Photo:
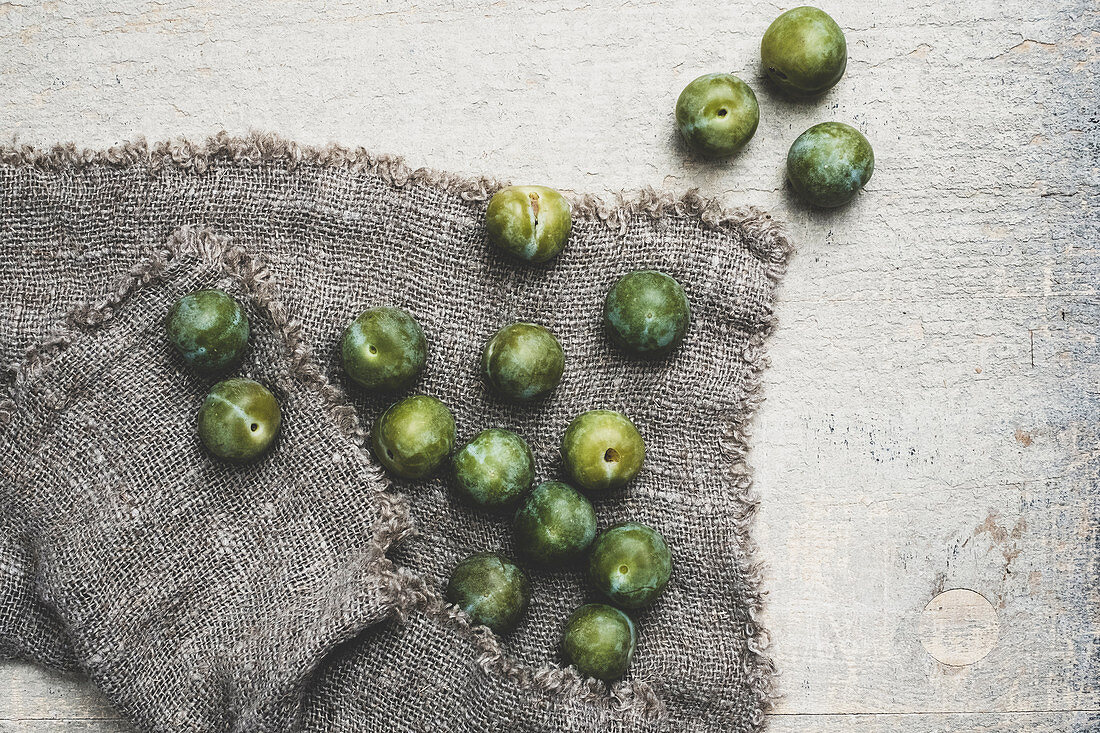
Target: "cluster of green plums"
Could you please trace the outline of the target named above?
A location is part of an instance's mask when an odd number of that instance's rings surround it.
[[[451,463],[454,492],[464,501],[479,508],[513,510],[512,529],[516,551],[532,565],[549,570],[569,567],[583,560],[589,581],[606,602],[586,604],[576,609],[565,623],[561,645],[564,656],[583,675],[609,681],[622,677],[630,664],[638,638],[634,621],[623,611],[648,606],[662,594],[671,576],[671,553],[662,534],[641,522],[620,522],[598,533],[596,512],[587,495],[598,496],[627,484],[641,469],[646,449],[640,433],[626,416],[611,410],[593,410],[575,417],[564,433],[561,450],[564,481],[545,481],[532,489],[535,472],[532,454],[522,436],[500,428],[484,430],[454,455]],[[446,590],[447,600],[461,608],[477,624],[485,625],[500,635],[510,632],[525,614],[531,595],[529,578],[516,562],[494,552],[480,552],[460,561],[453,571]]]
[[[484,429],[456,452],[456,425],[450,409],[436,397],[419,394],[396,400],[376,420],[370,434],[370,449],[389,474],[406,479],[424,479],[448,464],[456,497],[480,509],[513,511],[515,548],[531,563],[550,570],[585,560],[589,580],[607,602],[580,606],[565,623],[562,653],[582,674],[610,681],[626,673],[638,638],[634,622],[624,611],[648,606],[664,591],[671,573],[671,555],[662,534],[643,524],[625,521],[597,533],[596,512],[586,495],[599,495],[624,487],[641,470],[646,450],[641,436],[627,416],[611,410],[590,410],[572,420],[561,439],[563,481],[548,481],[532,488],[536,474],[533,453],[524,438],[504,428]],[[690,308],[684,289],[669,274],[639,269],[614,281],[605,298],[603,320],[610,342],[634,357],[664,357],[684,339],[690,324]],[[418,321],[404,309],[385,306],[362,311],[344,330],[340,346],[343,371],[358,386],[376,393],[402,392],[413,386],[427,364],[428,342]],[[191,369],[205,376],[219,376],[241,365],[251,332],[243,306],[225,291],[210,289],[187,294],[174,303],[165,322],[168,339]],[[268,389],[251,379],[228,378],[213,385],[198,414],[198,433],[204,445],[219,458],[237,463],[256,460],[274,444],[282,423],[280,405]],[[521,321],[503,327],[489,339],[482,350],[481,369],[487,387],[499,398],[521,404],[544,398],[558,386],[565,369],[565,351],[549,328]],[[571,207],[559,192],[540,186],[512,186],[495,193],[486,210],[488,240],[502,252],[524,262],[545,262],[561,253],[571,232]],[[447,586],[447,597],[475,621],[501,634],[511,631],[525,612],[531,595],[528,577],[515,563],[495,553],[478,553],[458,563]]]
[[[239,302],[223,290],[209,289],[191,293],[180,298],[171,307],[165,323],[168,339],[186,363],[196,372],[204,376],[223,375],[239,366],[247,349],[250,331],[247,315]],[[229,378],[215,384],[206,397],[198,413],[198,434],[205,446],[218,457],[228,461],[245,462],[253,460],[267,451],[277,438],[282,424],[281,409],[274,395],[260,383],[247,378]]]
[[[587,578],[609,603],[590,603],[577,608],[564,625],[562,654],[581,674],[609,681],[621,677],[629,666],[638,639],[634,621],[622,610],[648,606],[664,591],[671,573],[671,553],[661,533],[636,521],[617,524],[597,534],[596,512],[584,492],[597,494],[624,487],[640,471],[646,450],[639,432],[626,416],[610,410],[592,410],[573,419],[562,437],[561,452],[565,481],[547,481],[532,489],[536,473],[533,454],[523,437],[505,428],[485,428],[455,453],[456,428],[452,413],[441,400],[417,394],[394,403],[376,420],[371,437],[372,451],[390,473],[410,480],[428,477],[449,461],[453,490],[460,501],[480,509],[514,511],[512,526],[516,549],[527,561],[546,569],[566,567],[587,556]],[[605,298],[603,320],[609,339],[624,352],[641,357],[665,357],[683,340],[690,323],[690,307],[684,290],[673,277],[652,269],[627,274],[613,284]],[[410,314],[389,307],[365,311],[345,331],[342,350],[345,371],[364,388],[402,389],[411,385],[424,365],[426,349],[423,333]],[[503,254],[523,262],[544,263],[561,254],[571,231],[571,210],[561,193],[542,186],[509,186],[494,194],[486,210],[488,240]],[[540,324],[521,322],[506,326],[489,338],[482,351],[481,371],[488,388],[502,399],[522,403],[544,398],[558,386],[565,369],[565,352],[556,337]],[[495,552],[480,552],[464,559],[452,570],[445,597],[478,623],[502,635],[512,630],[527,611],[531,590],[527,575],[515,562]]]
[[[637,638],[634,622],[621,610],[649,605],[663,592],[671,572],[671,554],[660,532],[637,522],[620,523],[598,534],[596,513],[586,494],[599,495],[625,486],[641,469],[646,450],[635,424],[619,412],[596,409],[579,415],[568,426],[560,443],[564,481],[547,481],[533,488],[536,474],[535,459],[527,441],[515,432],[499,427],[484,429],[456,451],[456,426],[451,412],[441,400],[427,395],[412,395],[395,402],[374,422],[370,447],[387,472],[405,479],[423,479],[448,466],[454,495],[465,504],[483,510],[511,511],[514,545],[526,561],[545,569],[568,567],[586,557],[588,579],[609,603],[588,604],[576,610],[566,623],[562,641],[563,655],[584,675],[611,681],[621,676],[630,664]],[[605,318],[611,340],[635,354],[666,354],[683,336],[689,321],[686,296],[673,278],[650,270],[622,277],[609,292]],[[341,348],[345,372],[362,386],[374,389],[402,389],[411,385],[425,364],[426,342],[422,331],[408,312],[390,308],[365,311],[346,329]],[[486,385],[500,398],[520,404],[543,398],[557,387],[565,368],[565,353],[558,339],[543,325],[516,322],[495,333],[483,347],[481,365]],[[496,553],[482,551],[463,560],[453,570],[445,595],[474,621],[500,634],[511,632],[527,610],[531,592],[528,576],[515,562]]]
[[[799,7],[781,14],[766,30],[761,43],[761,59],[767,75],[778,88],[797,98],[813,98],[832,88],[843,76],[847,60],[847,44],[841,28],[828,14],[814,7]],[[793,189],[802,199],[815,206],[836,207],[849,202],[870,179],[874,168],[874,156],[870,143],[858,130],[841,122],[824,122],[808,129],[794,141],[787,155],[787,176]],[[753,137],[759,122],[759,108],[755,94],[744,81],[729,73],[714,73],[699,77],[686,86],[677,100],[675,117],[679,131],[690,148],[706,158],[726,158],[738,151]]]

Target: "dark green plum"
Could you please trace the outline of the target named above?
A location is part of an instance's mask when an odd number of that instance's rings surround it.
[[[645,524],[626,522],[612,526],[600,534],[593,543],[589,556],[589,577],[594,586],[615,604],[627,608],[638,608],[650,605],[664,590],[671,575],[671,557],[669,549],[662,535]]]
[[[855,128],[840,122],[825,122],[810,128],[796,139],[789,150],[787,161],[787,174],[793,188],[806,203],[821,207],[837,207],[849,203],[870,179],[874,170],[874,153],[868,140]]]
[[[366,389],[395,391],[404,389],[411,385],[424,367],[427,351],[424,333],[415,319],[406,310],[390,307],[379,307],[365,310],[346,327],[342,339],[342,359],[345,370],[351,379]]]
[[[633,621],[620,610],[604,604],[587,604],[577,609],[566,622],[562,643],[562,651],[566,660],[575,666],[582,677],[593,677],[606,681],[613,681],[623,676],[628,668],[636,647],[637,633]]]
[[[684,290],[674,278],[662,272],[647,270],[633,272],[618,280],[609,291],[605,299],[604,318],[606,329],[613,342],[622,349],[639,356],[658,357],[666,355],[681,342],[690,324],[690,307]]]
[[[473,555],[458,564],[452,574],[446,590],[446,599],[470,616],[474,624],[485,625],[497,634],[506,634],[514,628],[526,611],[530,597],[530,585],[526,574],[514,564],[496,553],[485,552]]]
[[[487,382],[495,393],[505,398],[521,402],[538,399],[548,394],[556,388],[564,371],[565,356],[560,343],[548,329],[537,324],[520,322],[502,328],[486,343],[482,358],[482,371]]]
[[[199,437],[207,448],[219,458],[236,462],[246,462],[254,460],[266,452],[278,436],[281,425],[281,411],[278,402],[269,390],[257,382],[243,378],[234,378],[219,382],[211,389],[198,413],[197,426]]]
[[[844,34],[836,22],[825,12],[813,7],[803,6],[788,11],[779,16],[766,30],[761,43],[761,57],[766,73],[781,89],[797,97],[815,96],[833,87],[843,75],[847,60],[847,48]]]
[[[493,428],[482,431],[452,458],[455,492],[467,502],[477,506],[495,508],[512,504],[531,487],[534,477],[534,461],[530,448],[524,439],[511,431]]]
[[[741,148],[753,137],[759,122],[759,109],[757,99],[751,88],[737,76],[725,73],[713,73],[698,77],[683,89],[676,102],[675,117],[680,134],[691,149],[708,158],[728,157]]]
[[[453,450],[455,443],[455,424],[451,411],[439,400],[431,396],[418,395],[406,398],[390,406],[375,422],[371,438],[372,449],[376,457],[388,471],[401,477],[413,479],[423,478],[434,472]]]
[[[222,373],[239,365],[245,353],[250,333],[249,323],[243,308],[234,298],[220,290],[210,289],[197,291],[179,298],[170,309],[166,321],[166,329],[169,340],[190,367],[200,374],[211,375]]]
[[[545,566],[562,565],[576,558],[590,545],[596,534],[596,515],[590,502],[574,488],[562,482],[550,481],[541,484],[528,495],[515,515],[513,528],[516,545],[525,556]]]
[[[599,492],[622,487],[640,471],[645,455],[644,443],[634,424],[623,414],[608,410],[594,410],[582,414],[573,420],[567,428],[562,440],[562,454],[563,466],[575,485],[584,491]]]
[[[509,186],[498,191],[492,198],[487,208],[486,221],[488,235],[491,243],[501,251],[517,259],[533,262],[544,262],[558,255],[565,245],[571,231],[571,213],[569,204],[559,192],[543,186]]]

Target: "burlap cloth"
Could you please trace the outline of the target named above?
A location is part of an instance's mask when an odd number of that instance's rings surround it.
[[[107,151],[9,149],[0,151],[0,361],[7,366],[0,382],[0,653],[57,667],[84,669],[127,717],[143,730],[248,731],[358,731],[761,730],[774,674],[758,618],[762,595],[749,527],[756,508],[746,461],[746,425],[755,407],[775,291],[790,248],[767,214],[729,211],[695,194],[675,198],[651,191],[607,202],[575,196],[573,233],[566,251],[548,266],[516,266],[489,251],[483,225],[484,204],[500,183],[409,169],[399,160],[341,148],[309,149],[269,137],[221,137],[202,144],[131,145]],[[562,666],[557,646],[564,618],[592,595],[579,570],[532,572],[534,600],[518,631],[499,639],[441,601],[440,592],[456,560],[477,550],[513,551],[507,517],[457,507],[444,480],[392,484],[364,449],[364,430],[387,402],[349,388],[334,349],[344,324],[365,307],[382,304],[405,307],[419,319],[430,341],[428,366],[415,391],[438,396],[454,410],[460,442],[489,425],[515,429],[532,443],[540,481],[559,476],[558,440],[571,417],[591,408],[618,409],[634,419],[647,443],[647,465],[625,492],[596,503],[600,526],[631,518],[663,531],[674,554],[674,572],[666,594],[639,616],[640,641],[627,678],[609,687]],[[226,466],[206,454],[195,437],[194,415],[209,384],[191,374],[164,341],[162,319],[175,297],[209,285],[226,288],[247,304],[254,336],[243,373],[269,384],[284,407],[284,434],[270,457],[250,467]],[[694,312],[690,333],[672,359],[635,361],[610,348],[600,325],[603,295],[616,277],[640,267],[666,270],[685,286]],[[558,335],[568,356],[564,381],[545,403],[517,408],[489,397],[476,372],[481,345],[495,330],[521,318],[545,324]]]

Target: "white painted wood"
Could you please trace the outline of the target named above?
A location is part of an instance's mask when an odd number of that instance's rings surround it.
[[[89,730],[99,730],[100,724],[117,720],[119,716],[97,690],[81,675],[63,674],[21,662],[4,662],[0,668],[0,731],[6,731],[5,724],[14,730],[17,723],[28,723],[32,721],[59,723],[63,721],[86,724]],[[101,726],[103,730],[122,729],[106,727]]]
[[[760,34],[787,3],[510,0],[278,2],[274,0],[135,4],[0,2],[0,126],[25,143],[72,139],[97,147],[144,134],[152,139],[264,128],[306,142],[338,141],[406,155],[413,164],[595,192],[651,185],[688,188],[766,207],[788,222],[800,249],[785,286],[753,458],[763,501],[757,535],[770,568],[768,618],[785,696],[772,723],[777,731],[1085,731],[1100,728],[1100,593],[1097,588],[1100,437],[1097,168],[1098,12],[1091,0],[897,0],[821,2],[847,32],[851,59],[845,80],[816,104],[779,98],[760,78],[756,59]],[[855,123],[874,142],[878,167],[865,195],[843,211],[810,211],[790,199],[781,174],[786,147],[801,130],[828,118]],[[729,164],[702,163],[685,155],[673,131],[672,108],[680,88],[696,75],[717,69],[738,72],[757,89],[763,118],[756,139]],[[101,703],[83,686],[57,682],[9,662],[0,666],[0,730],[118,730],[115,722],[58,722],[103,716]],[[946,666],[928,655],[919,635],[922,611],[939,592],[970,589],[991,601],[999,630],[989,655],[966,666]]]
[[[891,733],[1002,733],[1084,733],[1100,729],[1100,714],[1075,712],[1045,712],[1006,713],[999,714],[979,713],[936,714],[932,713],[911,714],[773,715],[768,729],[769,733]]]

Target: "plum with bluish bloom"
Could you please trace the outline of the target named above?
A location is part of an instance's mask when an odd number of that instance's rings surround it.
[[[662,535],[647,525],[634,522],[625,522],[610,527],[599,535],[592,546],[589,555],[589,577],[594,586],[615,604],[627,608],[637,608],[649,605],[665,590],[671,574],[671,553]]]
[[[577,609],[566,622],[562,642],[562,654],[568,662],[574,665],[582,676],[595,678],[606,681],[613,681],[623,676],[629,667],[637,642],[637,633],[633,621],[620,610],[604,604],[587,604]]]
[[[562,454],[563,466],[575,485],[584,491],[599,492],[622,487],[640,471],[645,456],[645,445],[635,425],[623,414],[609,410],[594,410],[582,414],[573,420],[565,431],[562,442]]]
[[[426,339],[417,321],[406,310],[390,307],[378,307],[364,311],[347,326],[342,337],[341,355],[345,371],[354,381],[366,389],[397,391],[410,386],[424,367],[427,351]]]
[[[268,450],[278,435],[281,425],[281,411],[277,400],[267,388],[251,379],[234,378],[219,382],[211,389],[198,413],[197,426],[199,436],[205,446],[218,457],[229,461],[246,462],[256,459]]]
[[[607,331],[613,343],[632,354],[649,357],[664,356],[674,349],[684,337],[690,323],[690,306],[684,290],[675,279],[665,273],[650,270],[632,272],[618,280],[609,291],[605,299],[604,320]]]
[[[675,114],[678,130],[688,146],[693,150],[708,158],[728,157],[744,146],[754,135],[759,123],[759,109],[757,99],[751,88],[737,76],[725,73],[713,73],[698,77],[683,89],[676,103]]]
[[[788,11],[776,18],[766,31],[761,41],[761,57],[766,73],[783,90],[797,97],[820,95],[835,85],[843,75],[847,60],[847,48],[844,34],[833,18],[823,11],[813,7],[803,6]]]
[[[487,382],[495,393],[505,398],[517,401],[529,401],[543,397],[555,389],[560,381],[564,370],[565,356],[560,343],[549,330],[538,324],[519,322],[502,328],[486,343],[482,358],[482,372]]]
[[[250,334],[249,322],[243,308],[235,299],[223,291],[214,288],[191,293],[180,298],[171,307],[166,320],[166,329],[169,340],[188,365],[200,374],[212,375],[227,371],[239,365],[243,358]]]
[[[559,192],[544,186],[509,186],[498,191],[492,198],[487,208],[486,219],[487,230],[490,241],[497,249],[517,259],[538,263],[547,261],[559,254],[564,247],[571,231],[571,212],[569,204]]]
[[[590,545],[596,534],[596,515],[591,503],[575,489],[563,482],[551,481],[541,484],[525,498],[514,518],[513,529],[516,545],[525,556],[545,566],[561,565],[575,559]]]
[[[455,490],[460,497],[474,505],[492,508],[506,506],[513,503],[530,488],[534,478],[534,461],[530,448],[523,438],[511,431],[493,428],[482,431],[456,453],[452,460]]]
[[[870,179],[874,170],[874,153],[868,140],[855,128],[840,122],[826,122],[811,127],[794,141],[789,151],[787,161],[787,174],[793,189],[807,203],[821,207],[836,207],[849,203]]]
[[[461,608],[475,624],[485,625],[498,634],[506,634],[514,628],[526,611],[530,598],[530,585],[526,574],[517,566],[498,554],[487,552],[473,555],[458,564],[452,574],[446,590],[447,601]]]
[[[423,394],[406,398],[390,406],[375,422],[371,438],[372,449],[376,457],[388,471],[400,477],[414,479],[422,478],[434,472],[453,450],[455,443],[455,422],[449,409],[438,399]]]

